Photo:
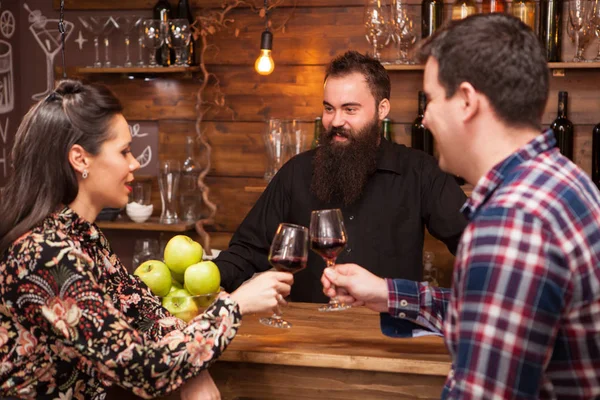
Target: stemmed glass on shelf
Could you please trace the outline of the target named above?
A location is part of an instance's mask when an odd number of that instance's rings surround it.
[[[156,19],[146,19],[143,23],[143,40],[144,46],[148,49],[149,53],[149,67],[157,67],[158,65],[156,61],[156,49],[162,46],[165,38],[164,33],[162,26],[163,23],[162,20]]]
[[[268,258],[270,264],[278,271],[295,273],[305,268],[307,263],[308,253],[308,243],[309,233],[307,227],[286,223],[280,223],[272,242]],[[283,319],[281,310],[279,310],[270,317],[266,318],[262,318],[258,321],[265,325],[278,328],[291,328],[292,324]]]
[[[594,33],[598,41],[598,49],[596,57],[591,61],[596,62],[600,62],[600,0],[596,0],[594,6],[592,14],[592,21]]]
[[[311,249],[322,257],[326,263],[326,267],[333,267],[338,256],[347,244],[347,236],[343,220],[341,209],[327,209],[312,211],[310,223],[310,231]],[[351,307],[340,302],[335,296],[328,304],[318,309],[323,312],[344,310]]]
[[[580,47],[580,35],[590,22],[591,13],[594,7],[592,0],[569,0],[568,4],[569,16],[569,23],[573,29],[575,44],[575,55],[572,62],[579,62],[584,61],[579,51]]]
[[[390,8],[384,4],[386,0],[366,0],[364,15],[364,23],[366,31],[366,39],[373,47],[373,57],[379,60],[380,56],[379,50],[381,49],[389,43],[391,35],[390,36],[389,21],[390,21],[389,14]]]

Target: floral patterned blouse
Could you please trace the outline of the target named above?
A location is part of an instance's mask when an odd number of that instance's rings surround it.
[[[30,399],[103,399],[109,386],[116,384],[144,398],[163,395],[174,390],[218,358],[236,334],[242,318],[237,304],[223,295],[201,315],[186,324],[171,315],[162,307],[160,302],[137,277],[130,275],[110,248],[106,238],[95,225],[84,220],[68,207],[44,219],[42,224],[15,241],[0,259],[0,397],[14,397]]]

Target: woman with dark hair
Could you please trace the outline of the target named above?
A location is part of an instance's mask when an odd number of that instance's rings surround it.
[[[119,102],[107,88],[68,80],[60,83],[55,91],[33,107],[24,118],[18,130],[13,150],[14,171],[2,195],[0,209],[0,398],[104,398],[107,387],[115,384],[144,398],[160,396],[182,387],[182,397],[191,398],[200,395],[218,399],[218,392],[209,376],[204,371],[225,349],[236,334],[243,314],[272,310],[289,293],[292,274],[271,271],[249,282],[230,295],[223,294],[204,313],[186,324],[169,314],[141,281],[127,272],[93,221],[103,207],[123,207],[127,202],[134,171],[140,167],[130,151],[131,136]]]

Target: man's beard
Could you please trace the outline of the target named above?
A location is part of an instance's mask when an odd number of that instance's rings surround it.
[[[352,204],[359,199],[370,176],[376,170],[377,162],[378,145],[380,136],[379,121],[375,118],[358,132],[350,132],[344,129],[332,127],[329,131],[323,133],[313,161],[313,173],[311,187],[311,191],[316,195],[318,199],[326,203],[340,202],[346,206]],[[349,139],[346,143],[334,143],[334,137],[337,133]]]

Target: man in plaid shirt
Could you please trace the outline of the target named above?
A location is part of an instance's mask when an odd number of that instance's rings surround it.
[[[425,58],[424,88],[429,100],[424,123],[433,132],[439,151],[441,168],[476,184],[473,193],[461,210],[470,221],[458,247],[451,290],[436,288],[414,281],[382,279],[353,264],[339,265],[323,274],[324,292],[330,296],[335,294],[330,285],[335,283],[341,302],[365,305],[374,310],[387,313],[385,332],[404,336],[414,325],[443,332],[454,364],[441,397],[451,399],[590,399],[600,397],[600,194],[587,175],[558,151],[553,131],[540,132],[541,119],[548,96],[549,75],[543,49],[533,32],[517,19],[501,14],[481,14],[455,23],[432,37],[422,50]]]

